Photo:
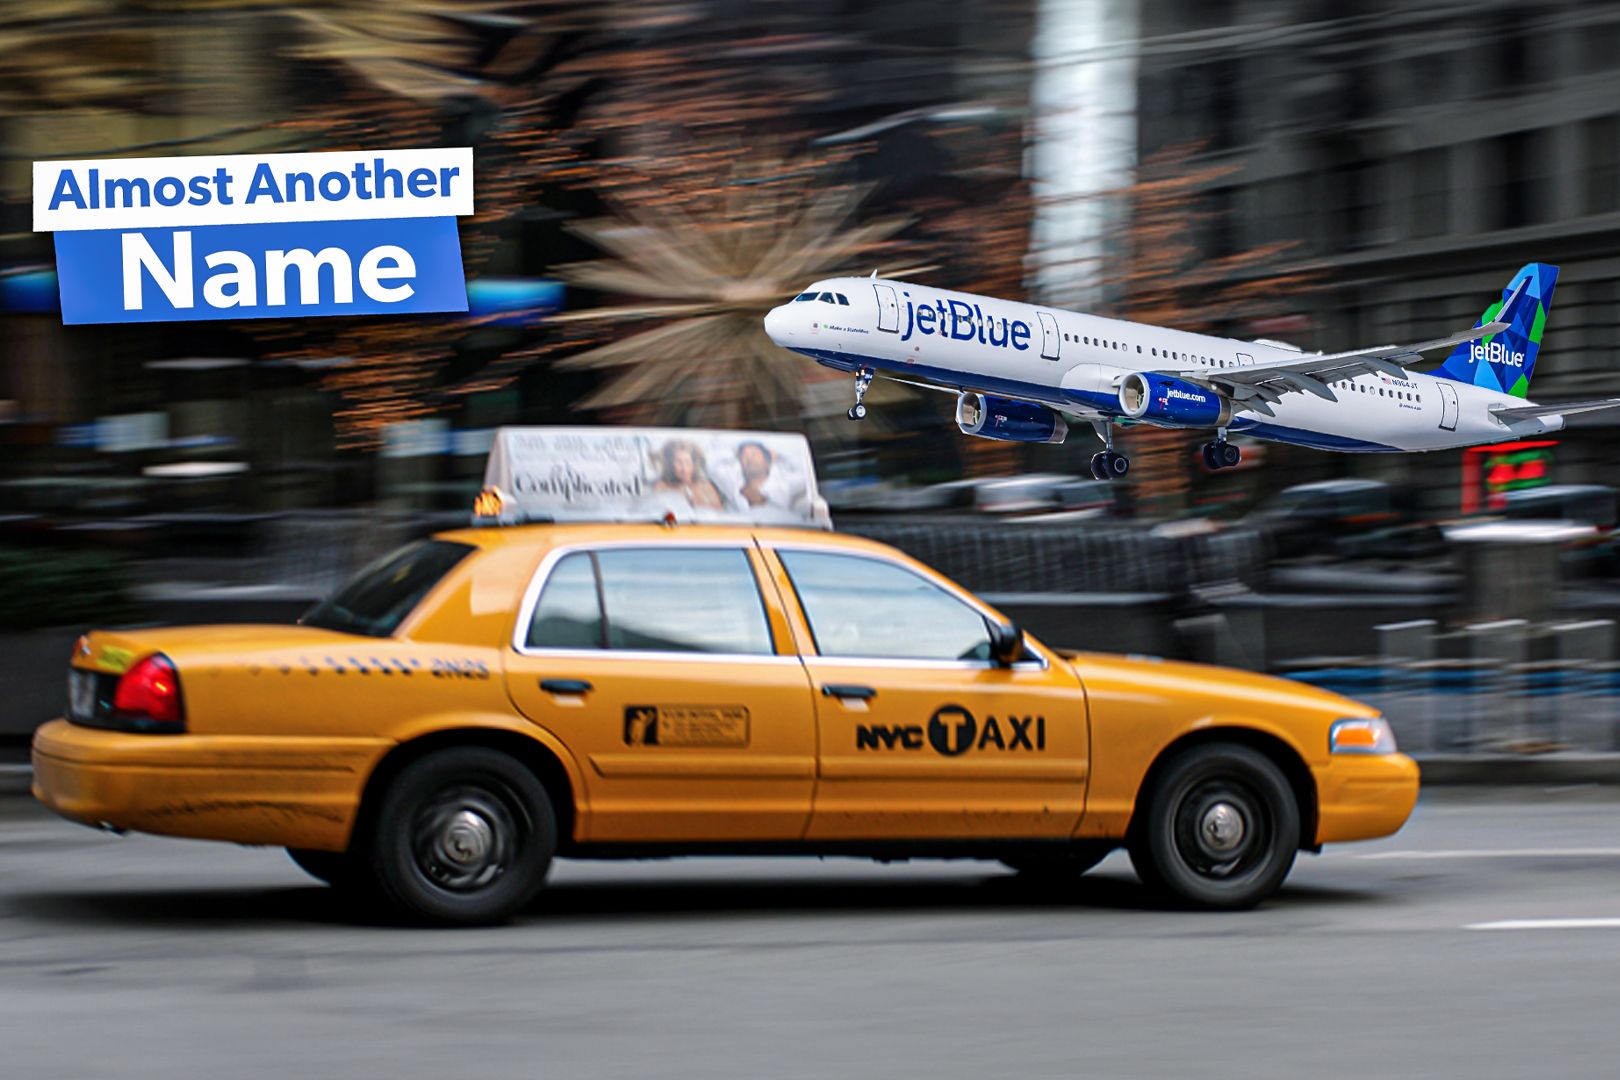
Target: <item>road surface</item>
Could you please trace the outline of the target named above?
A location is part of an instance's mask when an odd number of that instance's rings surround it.
[[[880,865],[847,860],[738,860],[558,865],[542,903],[514,925],[492,930],[428,931],[381,926],[302,875],[281,852],[140,837],[112,838],[53,819],[23,799],[0,800],[0,1076],[23,1078],[462,1077],[1108,1077],[1615,1077],[1620,1053],[1620,798],[1604,788],[1427,795],[1407,830],[1391,840],[1302,857],[1286,891],[1259,911],[1222,915],[1163,910],[1148,902],[1121,855],[1069,887],[1036,888],[986,862]]]

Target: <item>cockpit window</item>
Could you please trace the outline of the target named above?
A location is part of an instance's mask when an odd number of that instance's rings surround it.
[[[821,301],[831,304],[835,302],[832,292],[822,292],[819,298]]]
[[[850,302],[845,294],[837,293],[836,296],[838,303],[843,306],[849,306]]]
[[[817,292],[805,292],[795,297],[793,302],[815,301],[818,297]]]

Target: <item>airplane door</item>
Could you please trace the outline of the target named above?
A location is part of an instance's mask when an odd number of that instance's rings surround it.
[[[894,289],[891,285],[874,283],[874,288],[876,293],[878,306],[878,330],[897,334],[899,327],[897,301]]]
[[[1442,430],[1455,431],[1457,426],[1459,411],[1458,396],[1454,386],[1442,379],[1437,381],[1442,403],[1442,417],[1439,425]]]
[[[1254,361],[1252,355],[1248,354],[1238,353],[1236,356],[1237,365],[1241,367],[1253,365]]]
[[[1059,358],[1061,338],[1055,318],[1052,314],[1041,310],[1037,313],[1042,331],[1042,346],[1041,355],[1042,359],[1055,360]]]

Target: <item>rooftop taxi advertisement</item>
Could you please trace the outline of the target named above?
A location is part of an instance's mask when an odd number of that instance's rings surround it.
[[[467,311],[466,289],[455,217],[473,214],[473,162],[470,148],[36,162],[33,167],[33,230],[54,232],[63,323],[72,324]]]

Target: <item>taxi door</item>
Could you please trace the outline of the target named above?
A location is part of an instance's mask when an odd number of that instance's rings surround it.
[[[815,715],[808,683],[773,587],[761,590],[762,557],[750,539],[730,543],[678,542],[585,545],[550,552],[527,592],[505,663],[509,694],[522,713],[560,738],[580,763],[584,782],[579,839],[628,842],[791,840],[802,838],[810,810],[815,758]]]
[[[1072,834],[1084,809],[1090,737],[1082,687],[1070,667],[1038,647],[1022,662],[1001,667],[990,660],[989,613],[960,591],[897,557],[871,552],[786,544],[772,547],[773,570],[785,598],[798,601],[792,615],[814,692],[819,732],[818,778],[809,839],[1065,838]]]

